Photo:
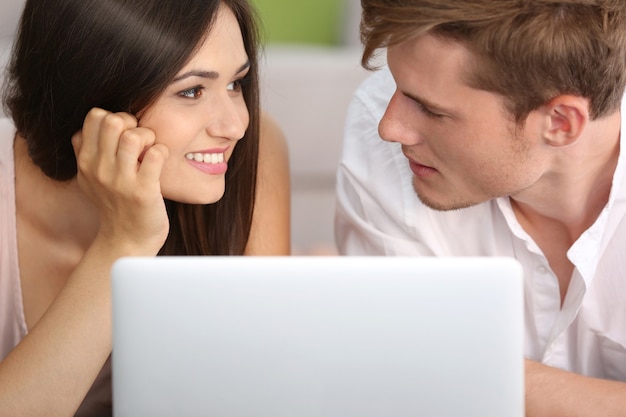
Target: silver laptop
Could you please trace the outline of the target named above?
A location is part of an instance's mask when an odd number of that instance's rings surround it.
[[[521,265],[508,258],[326,257],[161,257],[120,259],[112,269],[113,335],[113,400],[115,417],[141,416],[268,417],[520,417],[524,415],[523,380],[523,293]]]

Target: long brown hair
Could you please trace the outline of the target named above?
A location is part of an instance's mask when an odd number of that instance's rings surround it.
[[[379,49],[398,44],[427,32],[448,40],[463,43],[477,58],[475,64],[466,71],[466,82],[472,87],[497,93],[506,99],[510,112],[519,123],[533,110],[562,94],[578,95],[589,99],[591,118],[601,118],[619,109],[626,84],[626,0],[362,0],[361,37],[365,47],[361,63],[368,68],[372,57]]]
[[[248,238],[254,206],[259,135],[258,38],[255,12],[247,0],[27,0],[21,20],[8,69],[3,99],[6,111],[12,118],[19,133],[26,139],[30,156],[46,175],[58,181],[72,180],[77,174],[76,160],[71,143],[71,136],[80,129],[87,113],[92,107],[100,107],[113,112],[126,112],[137,115],[155,101],[190,58],[204,39],[216,16],[221,2],[232,10],[239,23],[250,64],[247,82],[243,86],[243,94],[250,116],[249,128],[233,152],[226,178],[226,189],[222,200],[210,205],[190,205],[166,200],[171,231],[161,251],[160,255],[234,255],[243,254]]]

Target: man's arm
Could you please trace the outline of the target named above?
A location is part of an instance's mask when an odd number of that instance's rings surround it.
[[[526,360],[526,417],[626,417],[626,383],[587,377],[547,366],[534,361]]]

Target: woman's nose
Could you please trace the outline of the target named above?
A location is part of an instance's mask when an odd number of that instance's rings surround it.
[[[238,98],[234,99],[228,96],[211,106],[210,115],[210,119],[206,128],[208,134],[213,137],[220,137],[232,140],[239,140],[244,136],[249,124],[249,113],[246,105],[242,98]]]

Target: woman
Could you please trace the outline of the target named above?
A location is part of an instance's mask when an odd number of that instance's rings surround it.
[[[254,19],[248,0],[27,0],[8,72],[5,106],[12,119],[0,121],[0,190],[3,195],[0,212],[0,339],[0,415],[23,416],[109,415],[111,408],[108,358],[111,348],[109,270],[114,261],[123,256],[184,255],[272,255],[289,254],[289,180],[285,141],[277,127],[259,112],[257,42]]]

